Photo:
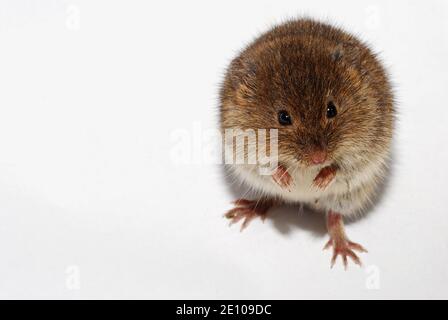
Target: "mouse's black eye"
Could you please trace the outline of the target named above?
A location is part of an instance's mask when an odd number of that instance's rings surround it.
[[[331,100],[329,103],[328,101],[326,113],[327,118],[332,118],[336,116],[337,114],[337,109],[335,105]]]
[[[279,123],[282,125],[290,125],[292,124],[292,120],[291,117],[287,111],[281,110],[283,111],[279,111],[278,116]]]

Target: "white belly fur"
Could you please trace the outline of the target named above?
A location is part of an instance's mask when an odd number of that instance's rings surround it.
[[[319,172],[319,168],[313,168],[297,170],[291,175],[294,182],[289,191],[282,188],[274,182],[272,176],[266,175],[260,175],[256,166],[252,165],[237,165],[233,166],[235,174],[247,184],[255,190],[261,192],[263,196],[270,197],[277,197],[289,203],[302,203],[307,204],[316,209],[325,211],[332,210],[336,211],[344,215],[352,215],[361,211],[370,201],[373,197],[376,191],[376,187],[384,174],[385,166],[383,161],[371,162],[368,166],[364,166],[362,171],[353,173],[348,176],[338,172],[335,178],[328,187],[323,190],[313,185],[313,181]]]

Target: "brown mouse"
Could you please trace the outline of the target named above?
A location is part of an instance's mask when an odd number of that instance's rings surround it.
[[[220,93],[220,113],[222,130],[238,128],[241,135],[245,130],[276,129],[278,136],[278,165],[271,176],[259,174],[259,163],[235,163],[229,165],[232,174],[260,194],[259,198],[251,200],[241,199],[235,202],[235,207],[225,215],[234,222],[244,219],[243,228],[254,217],[259,216],[263,218],[272,206],[283,203],[305,204],[327,214],[327,223],[330,239],[324,248],[333,247],[332,267],[338,255],[342,256],[345,267],[349,256],[356,264],[362,264],[354,251],[366,251],[362,246],[350,241],[345,234],[342,217],[352,216],[363,212],[378,193],[380,184],[387,174],[395,116],[394,100],[390,82],[384,69],[377,57],[367,45],[352,35],[334,26],[308,19],[298,19],[276,26],[249,45],[232,61],[226,73]],[[233,150],[248,156],[248,148]]]

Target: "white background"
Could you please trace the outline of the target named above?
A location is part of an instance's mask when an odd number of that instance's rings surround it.
[[[0,298],[372,298],[448,298],[448,208],[447,204],[448,122],[448,5],[446,1],[157,1],[2,1],[0,5]],[[381,53],[395,84],[400,113],[395,143],[395,159],[392,175],[382,201],[363,219],[346,226],[349,237],[370,249],[362,257],[364,268],[352,265],[345,272],[339,262],[333,270],[329,269],[331,253],[320,250],[327,240],[323,216],[309,213],[298,214],[298,208],[280,208],[263,224],[256,220],[241,234],[237,226],[230,228],[222,216],[237,195],[226,183],[220,165],[212,164],[209,132],[217,126],[217,92],[226,65],[242,46],[275,23],[302,14],[330,20],[359,35]]]

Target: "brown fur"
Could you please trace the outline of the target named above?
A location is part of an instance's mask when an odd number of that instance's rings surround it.
[[[315,146],[326,148],[329,157],[343,170],[350,171],[367,164],[378,155],[388,153],[392,136],[394,117],[393,97],[390,84],[383,68],[374,53],[363,43],[351,35],[337,28],[311,20],[304,19],[287,22],[274,28],[257,39],[244,50],[230,64],[220,93],[221,121],[222,128],[239,128],[244,129],[279,128],[279,160],[286,163],[305,162]],[[292,126],[281,126],[278,121],[278,110],[287,110],[292,118]],[[330,119],[326,119],[326,105],[331,100],[336,105],[338,112],[337,117]]]

